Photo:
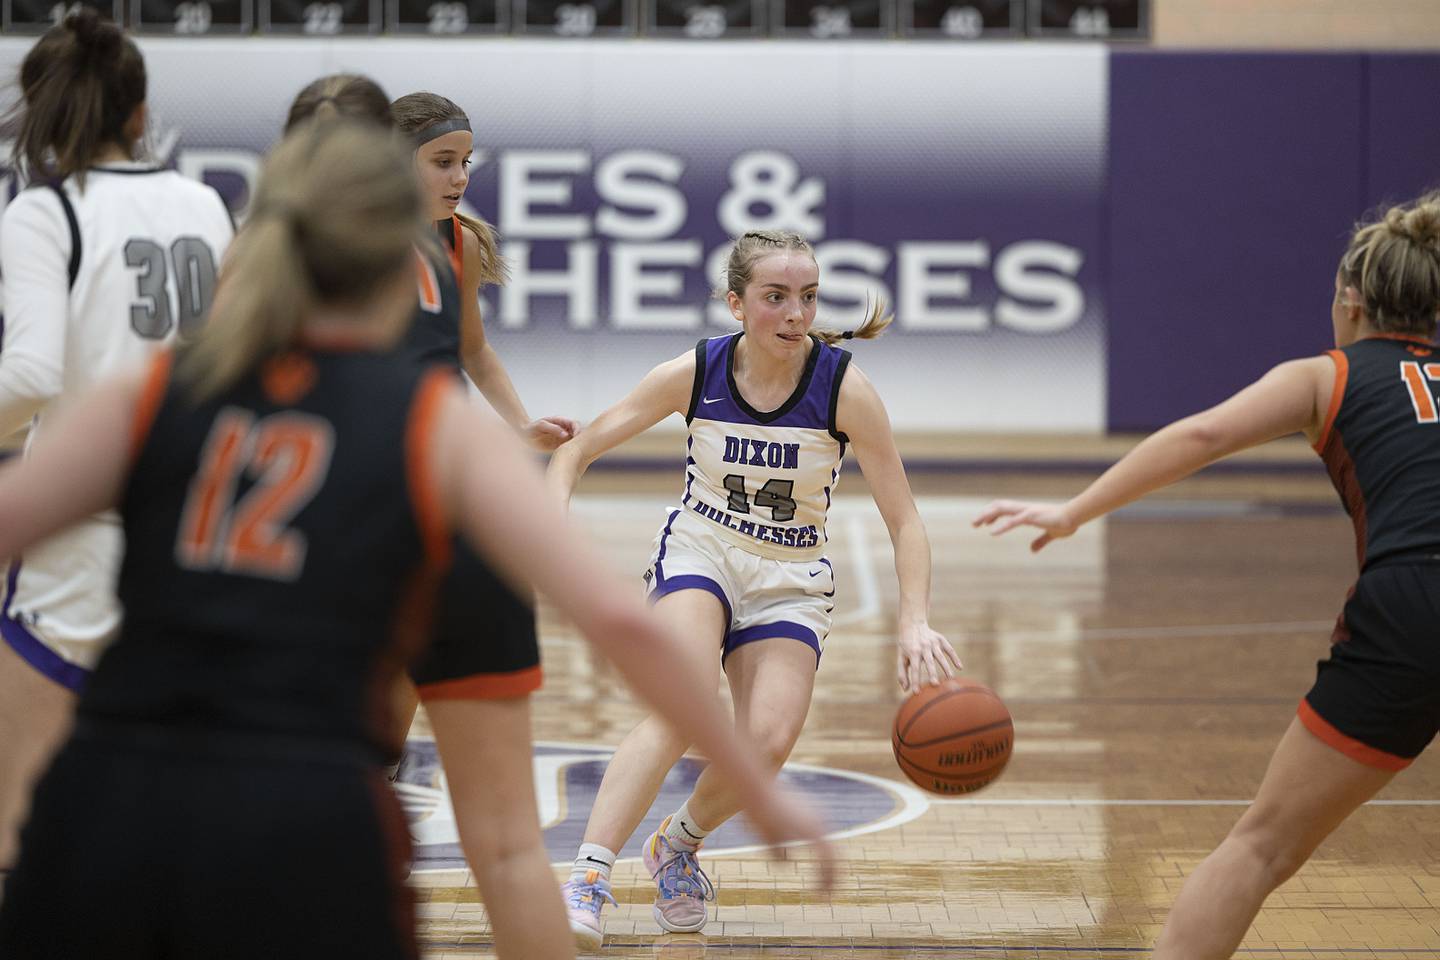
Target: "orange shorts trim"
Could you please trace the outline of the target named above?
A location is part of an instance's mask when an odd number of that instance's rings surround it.
[[[465,699],[500,699],[515,698],[527,695],[540,687],[543,681],[542,668],[537,665],[519,670],[502,673],[480,674],[455,680],[432,683],[417,687],[421,701]]]
[[[1368,766],[1389,771],[1400,771],[1412,764],[1414,758],[1404,758],[1367,745],[1341,732],[1317,713],[1306,700],[1301,700],[1297,711],[1298,717],[1306,729],[1327,745],[1355,761]]]

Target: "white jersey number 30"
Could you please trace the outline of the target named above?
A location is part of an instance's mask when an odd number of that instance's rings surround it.
[[[125,243],[124,254],[126,265],[136,270],[137,296],[130,309],[130,325],[138,335],[147,339],[164,339],[176,324],[167,290],[167,281],[173,270],[176,294],[175,310],[180,335],[189,335],[195,332],[213,301],[217,273],[216,258],[210,246],[200,237],[186,236],[175,239],[168,251],[149,239],[134,238]]]

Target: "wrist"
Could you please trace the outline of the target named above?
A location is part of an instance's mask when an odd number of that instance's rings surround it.
[[[928,623],[928,611],[926,607],[909,607],[902,605],[897,616],[897,622],[902,626],[922,626]]]

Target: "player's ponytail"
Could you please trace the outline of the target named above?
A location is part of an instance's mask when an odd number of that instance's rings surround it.
[[[147,76],[143,59],[135,43],[117,26],[101,18],[93,8],[86,7],[66,16],[62,22],[45,33],[28,52],[19,69],[20,100],[7,118],[6,127],[14,137],[13,162],[30,179],[62,179],[75,175],[83,185],[84,174],[110,146],[118,146],[134,156],[141,131],[127,130],[136,110],[146,100]]]
[[[197,401],[209,398],[233,385],[266,358],[296,345],[310,311],[319,306],[359,305],[411,267],[421,208],[409,157],[390,135],[372,125],[340,121],[302,125],[275,148],[265,165],[256,193],[252,213],[227,254],[211,314],[197,341],[180,352],[176,374]]]
[[[726,264],[724,289],[717,294],[722,297],[731,291],[742,298],[752,279],[754,266],[763,257],[773,253],[791,251],[803,253],[815,259],[813,247],[799,234],[789,231],[749,231],[735,241]],[[884,301],[880,300],[870,306],[864,322],[853,331],[842,331],[825,328],[812,328],[810,335],[832,346],[851,339],[873,339],[881,335],[893,321],[893,315],[886,313]]]
[[[284,131],[288,135],[300,123],[313,119],[319,120],[342,118],[369,121],[386,128],[393,128],[389,97],[379,85],[368,77],[356,74],[334,74],[314,80],[297,94],[287,115]]]
[[[866,318],[861,325],[852,331],[839,331],[831,329],[811,328],[811,336],[831,345],[838,345],[848,340],[857,339],[867,340],[879,337],[893,322],[894,316],[885,312],[885,302],[877,301],[868,309]]]
[[[468,116],[458,105],[443,96],[426,91],[401,96],[390,105],[390,112],[397,129],[411,137],[416,148],[434,137],[438,131],[470,130]],[[503,285],[508,278],[508,266],[500,252],[498,236],[493,226],[482,218],[473,217],[456,212],[455,216],[465,228],[477,238],[480,255],[480,284]]]
[[[1341,262],[1340,271],[1343,282],[1358,289],[1366,315],[1377,331],[1433,337],[1440,317],[1440,191],[1391,208],[1374,222],[1358,224]]]

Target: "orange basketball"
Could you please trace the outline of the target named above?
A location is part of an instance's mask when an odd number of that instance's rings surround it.
[[[1013,742],[1013,723],[1007,707],[991,689],[977,682],[952,677],[938,685],[925,686],[904,701],[896,714],[891,741],[899,768],[919,787],[938,794],[964,794],[980,789],[1000,775],[1009,760]]]

